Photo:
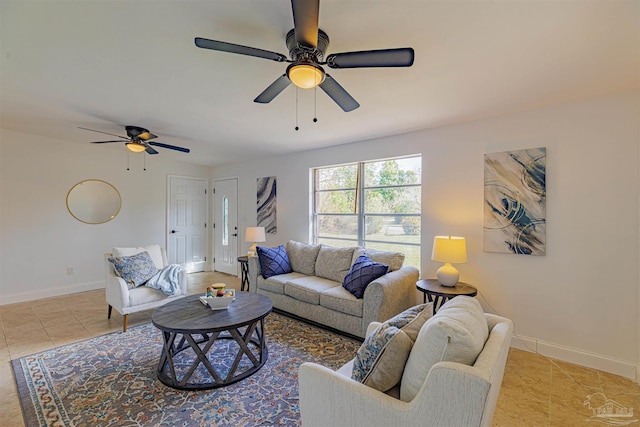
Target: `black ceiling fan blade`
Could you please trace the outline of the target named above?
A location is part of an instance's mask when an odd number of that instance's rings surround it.
[[[328,74],[326,74],[325,79],[319,86],[330,97],[346,112],[349,112],[359,107],[360,105],[341,85]]]
[[[151,155],[158,154],[158,151],[153,148],[152,147],[147,145],[145,149],[146,153]]]
[[[290,81],[286,74],[284,74],[278,78],[259,95],[254,100],[254,102],[259,103],[265,104],[270,102],[285,89],[290,85]]]
[[[298,44],[309,47],[317,48],[318,34],[319,8],[319,0],[291,0],[295,33],[295,38]]]
[[[115,134],[105,132],[87,128],[82,127],[78,126],[79,129],[81,129],[90,131],[100,133],[117,137],[122,138],[128,140],[128,137],[123,136]]]
[[[131,141],[127,139],[125,140],[119,140],[101,141],[94,141],[89,143],[99,144],[106,143],[124,142],[129,142]]]
[[[278,53],[260,49],[226,42],[207,39],[196,37],[195,40],[195,45],[200,48],[244,55],[268,59],[278,62],[283,62],[287,61],[287,56]]]
[[[158,142],[149,142],[146,144],[155,146],[174,150],[179,151],[186,153],[190,153],[190,149],[166,144]],[[150,153],[149,150],[150,146],[149,148],[148,146],[147,151],[150,154],[156,154],[154,153]]]
[[[412,65],[414,61],[414,52],[413,48],[398,48],[396,49],[388,49],[364,51],[351,52],[331,54],[327,57],[326,64],[331,68],[354,68],[377,67],[408,67]]]

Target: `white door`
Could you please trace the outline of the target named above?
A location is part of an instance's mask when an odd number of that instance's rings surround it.
[[[238,272],[238,231],[237,224],[237,191],[238,186],[237,179],[214,180],[214,227],[213,231],[214,239],[214,271],[217,271],[237,276]]]
[[[169,263],[183,264],[188,272],[205,271],[207,241],[206,225],[207,207],[206,180],[194,178],[174,177],[169,176],[169,195],[167,253]]]

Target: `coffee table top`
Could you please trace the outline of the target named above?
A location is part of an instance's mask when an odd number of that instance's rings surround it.
[[[201,303],[199,299],[200,295],[192,295],[166,304],[156,309],[152,315],[152,323],[161,330],[170,332],[203,333],[222,331],[236,328],[267,316],[272,311],[272,304],[270,299],[260,294],[245,292],[236,292],[235,300],[229,305],[227,309],[213,310]]]

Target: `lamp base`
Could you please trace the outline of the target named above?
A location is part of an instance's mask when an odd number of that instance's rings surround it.
[[[459,277],[459,271],[449,263],[445,263],[444,265],[440,267],[437,271],[437,278],[441,285],[447,287],[454,287],[458,281]]]
[[[247,256],[250,257],[257,256],[257,248],[256,250],[257,243],[254,242],[252,246],[249,248]]]

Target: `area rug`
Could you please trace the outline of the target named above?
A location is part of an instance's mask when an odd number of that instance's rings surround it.
[[[265,327],[269,354],[267,362],[257,373],[235,384],[209,391],[179,391],[164,385],[155,377],[162,346],[162,334],[150,323],[130,328],[126,333],[117,332],[42,352],[12,361],[26,426],[219,426],[300,425],[297,374],[300,363],[311,361],[336,369],[352,358],[360,345],[358,341],[342,336],[276,313],[272,313],[266,318]]]

